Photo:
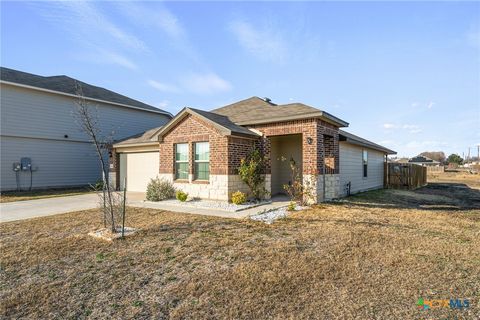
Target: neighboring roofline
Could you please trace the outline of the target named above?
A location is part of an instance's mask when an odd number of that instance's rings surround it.
[[[409,161],[406,163],[417,164],[426,164],[426,165],[430,164],[434,165],[439,164],[441,163],[437,161],[433,162],[423,162],[413,161]]]
[[[425,156],[418,155],[418,156],[413,157],[408,160],[409,163],[441,163],[438,161]],[[411,161],[411,159],[415,159],[413,158],[424,158],[430,161]]]
[[[163,114],[173,118],[173,115],[169,112],[160,109],[156,110],[151,110],[139,107],[133,106],[111,101],[93,98],[85,96],[84,99],[91,101],[98,102],[124,107],[140,110],[153,113]],[[71,94],[59,91],[42,88],[34,86],[27,85],[14,82],[2,80],[0,80],[0,83],[2,83],[14,86],[35,90],[66,96],[78,98],[78,95]]]
[[[346,142],[351,144],[365,147],[382,152],[389,155],[397,154],[397,152],[382,146],[370,141],[352,134],[344,131],[340,129],[339,134],[339,135],[343,135],[346,139],[345,141],[338,141],[341,142]]]
[[[212,125],[219,130],[221,134],[228,136],[250,136],[245,134],[235,132],[211,120],[192,109],[188,107],[184,107],[180,112],[165,125],[151,136],[158,136],[158,141],[162,141],[162,135],[167,132],[173,126],[180,122],[188,114],[197,116],[206,122]],[[252,132],[251,136],[255,136],[256,134]]]
[[[271,123],[305,119],[312,118],[320,118],[325,121],[335,125],[339,127],[348,127],[349,123],[346,122],[326,112],[320,110],[317,112],[311,112],[293,115],[289,116],[277,117],[268,119],[238,122],[233,122],[236,124],[242,126]]]

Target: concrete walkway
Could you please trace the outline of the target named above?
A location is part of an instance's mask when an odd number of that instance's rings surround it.
[[[235,212],[231,212],[224,210],[205,208],[198,208],[179,205],[167,205],[161,202],[148,202],[144,201],[144,194],[142,193],[137,194],[133,192],[129,194],[129,201],[127,202],[129,206],[136,207],[156,209],[177,212],[185,213],[220,217],[241,219],[258,213],[265,210],[271,210],[288,206],[290,201],[283,197],[276,200],[275,197],[271,203],[248,209]]]
[[[0,222],[5,222],[46,216],[76,211],[86,210],[95,208],[98,204],[99,199],[98,195],[94,193],[88,194],[50,198],[44,199],[20,201],[4,203],[0,203]]]
[[[97,194],[92,193],[90,194],[60,197],[44,199],[21,201],[5,203],[0,203],[0,222],[6,222],[53,215],[96,208],[98,205],[99,198]],[[230,212],[223,210],[170,205],[166,205],[161,202],[144,202],[145,194],[140,192],[127,192],[127,206],[164,210],[177,212],[213,216],[231,218],[244,218],[265,210],[271,210],[287,206],[289,202],[286,198],[273,199],[272,203],[253,208],[235,212]]]

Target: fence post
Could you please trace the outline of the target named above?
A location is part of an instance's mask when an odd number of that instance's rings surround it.
[[[384,165],[384,188],[387,188],[388,184],[388,164],[385,160]]]

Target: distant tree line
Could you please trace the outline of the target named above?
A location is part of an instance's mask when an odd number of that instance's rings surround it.
[[[423,152],[419,155],[424,156],[436,161],[438,161],[443,164],[455,164],[459,165],[463,164],[464,159],[458,155],[456,154],[452,154],[447,157],[443,151],[426,151],[428,152]]]

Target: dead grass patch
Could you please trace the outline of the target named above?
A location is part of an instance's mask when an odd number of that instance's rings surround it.
[[[364,206],[360,200],[371,201],[372,196],[366,194],[341,204],[326,204],[297,213],[272,225],[255,222],[199,216],[128,207],[127,224],[141,230],[129,239],[108,243],[93,239],[86,234],[99,226],[99,213],[95,210],[0,224],[2,254],[1,269],[1,314],[3,318],[70,318],[201,319],[224,318],[249,319],[319,318],[334,319],[392,319],[443,318],[472,319],[480,315],[480,209],[425,210],[399,205],[387,207],[378,205]],[[415,304],[419,297],[427,299],[467,298],[471,301],[471,309],[460,311],[445,309],[419,311]],[[396,205],[387,191],[385,203]],[[381,201],[380,192],[372,197]]]

